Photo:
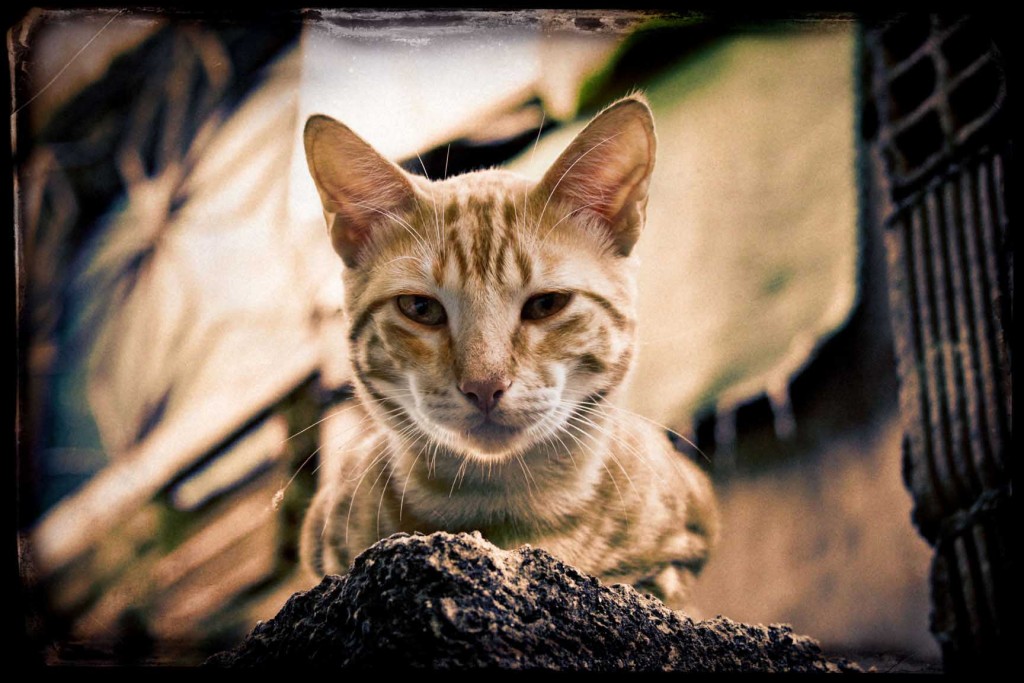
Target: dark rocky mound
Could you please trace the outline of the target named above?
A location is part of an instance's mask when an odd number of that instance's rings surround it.
[[[787,626],[750,626],[719,618],[696,622],[626,585],[605,586],[542,550],[525,546],[513,551],[500,550],[477,534],[436,533],[429,535],[398,534],[381,541],[357,557],[347,577],[327,576],[315,589],[293,595],[273,620],[258,624],[238,648],[212,656],[207,665],[225,667],[304,665],[363,668],[419,667],[449,669],[480,668],[503,669],[840,672],[858,669],[844,660],[825,658],[812,638],[796,635]]]

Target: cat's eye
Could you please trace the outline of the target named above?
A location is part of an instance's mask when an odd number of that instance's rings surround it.
[[[429,326],[436,326],[443,325],[447,320],[446,311],[440,302],[432,298],[420,295],[399,295],[396,300],[399,311],[407,318],[421,324]]]
[[[564,292],[548,292],[533,296],[524,304],[521,315],[522,320],[540,320],[551,316],[562,310],[569,302],[572,294]]]

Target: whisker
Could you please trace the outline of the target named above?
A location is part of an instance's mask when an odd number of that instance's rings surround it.
[[[608,449],[607,456],[611,458],[623,473],[631,487],[634,493],[638,498],[641,497],[639,492],[632,478],[616,456],[613,449]],[[566,426],[574,429],[583,436],[589,436],[594,437],[577,425],[570,424],[572,423],[567,421]]]
[[[274,511],[278,510],[284,498],[285,493],[300,473],[318,453],[322,449],[323,445],[320,446],[307,456],[284,485],[277,489],[272,498],[271,506]],[[319,469],[319,463],[313,472],[315,474],[317,469]]]
[[[410,467],[409,471],[404,483],[400,499],[399,514],[399,521],[401,521],[404,507],[404,501],[406,494],[406,492],[417,463],[422,455],[426,447],[430,445],[429,440],[426,445],[418,451],[418,452]]]
[[[435,194],[431,190],[431,201],[433,206],[435,229],[435,233],[440,244],[442,238],[438,211]],[[418,151],[416,154],[419,161],[425,177],[429,180],[431,180],[424,163]]]
[[[352,510],[355,504],[355,500],[359,489],[367,474],[374,466],[386,460],[390,460],[393,458],[387,438],[383,438],[373,450],[380,449],[379,453],[367,467],[363,471],[350,497],[350,502],[347,517],[346,515],[345,538],[345,545],[348,545],[348,537]],[[391,468],[384,466],[381,470],[374,481],[370,486],[371,490],[376,485],[385,470],[390,470]]]
[[[380,520],[383,501],[384,497],[394,473],[394,467],[386,467],[381,470],[385,469],[389,472],[388,476],[381,488],[381,492],[377,508],[376,527],[376,534],[378,538],[381,538],[380,525]]]
[[[396,467],[385,467],[388,471],[388,476],[381,488],[381,493],[377,507],[376,528],[376,536],[381,539],[380,520],[383,501],[390,482],[395,472]],[[402,451],[408,449],[408,444],[406,444],[404,437],[399,437],[402,443]]]
[[[546,121],[546,110],[542,109],[542,119],[538,129],[531,154],[531,164],[534,162],[536,153],[540,138],[542,134],[543,128]]]
[[[398,261],[405,260],[412,260],[418,263],[423,261],[418,257],[409,255],[405,255],[394,258],[382,263],[374,265],[374,270],[378,270],[386,266]]]
[[[448,497],[451,498],[454,492],[457,482],[459,482],[461,473],[464,473],[468,460],[465,458],[463,458],[457,471],[453,479],[451,488]]]
[[[540,245],[546,244],[547,239],[557,226],[573,215],[582,211],[590,207],[600,203],[601,199],[596,201],[591,202],[572,210],[567,213],[553,225],[549,229],[541,239]]]
[[[440,445],[436,440],[430,454],[428,457],[427,466],[427,479],[431,478],[436,472],[436,459]]]
[[[572,455],[571,451],[562,439],[560,435],[556,431],[552,435],[559,443],[563,447],[573,466],[575,471],[578,473],[579,469],[575,460]]]
[[[446,188],[442,195],[441,226],[441,237],[440,241],[441,253],[442,257],[447,257],[448,247],[446,239],[447,231],[446,212],[446,208],[448,200],[448,193]],[[447,175],[447,154],[446,157],[446,165],[445,172]]]
[[[530,164],[532,165],[535,160],[536,152],[546,119],[546,111],[542,106],[542,119],[539,127],[537,133],[531,153]],[[524,211],[523,213],[524,217],[527,215],[529,194],[529,185],[524,190],[523,197]],[[517,223],[519,222],[518,211],[516,211],[516,217]],[[513,197],[513,206],[516,206]]]
[[[276,491],[272,498],[271,507],[275,510],[279,509],[281,503],[287,491],[301,472],[309,463],[327,444],[322,442],[310,455],[305,458],[285,484]],[[356,404],[332,413],[284,440],[280,445],[329,419],[363,406],[360,402]],[[341,435],[347,434],[357,427],[372,421],[372,417],[368,415],[341,432]],[[321,465],[319,463],[313,470],[314,475],[319,469]],[[400,412],[399,408],[388,412]],[[343,447],[348,441],[336,447]]]
[[[519,464],[524,476],[524,480],[527,486],[527,492],[528,496],[532,496],[532,492],[531,483],[532,475],[529,470],[524,461],[521,454],[516,454],[515,459]],[[535,479],[533,484],[536,484]]]
[[[421,156],[417,151],[416,156],[419,161],[425,177],[429,180],[431,180]]]
[[[320,419],[292,435],[287,437],[276,445],[279,447],[291,440],[297,437],[332,417],[339,415],[361,406],[357,403],[326,415]]]
[[[624,413],[643,420],[678,437],[689,445],[709,463],[712,462],[711,458],[704,453],[694,442],[684,435],[664,425],[644,416],[611,403],[602,403],[601,405],[609,407]]]
[[[465,480],[466,476],[471,465],[476,466],[475,464],[467,459],[464,460],[466,466],[462,472],[459,480],[459,484],[458,488],[460,489]]]
[[[612,430],[605,426],[601,425],[586,417],[581,412],[572,416],[569,420],[577,419],[597,430],[620,445],[625,450],[647,466],[655,477],[660,476],[656,469],[651,465],[647,457],[633,445],[624,440]],[[580,406],[581,411],[607,418],[610,416],[594,411],[590,411],[585,406]]]
[[[607,474],[615,489],[619,499],[623,512],[624,520],[627,530],[629,526],[628,509],[617,482],[614,476],[603,459],[600,459],[600,464]],[[582,449],[586,450],[586,446],[569,431],[564,431],[564,433],[578,443]]]
[[[669,467],[672,467],[678,479],[683,482],[688,486],[695,486],[692,475],[685,472],[681,468],[681,464],[678,459],[668,458]],[[652,470],[658,476],[662,476],[650,464],[647,458],[642,455],[634,451],[634,454]],[[615,420],[617,417],[604,413],[596,413],[607,419]],[[623,411],[631,414],[630,411]]]
[[[382,209],[376,206],[367,204],[363,202],[357,202],[353,201],[352,204],[378,213],[393,220],[406,230],[416,241],[418,245],[423,251],[425,255],[430,253],[430,248],[426,241],[421,237],[409,223],[396,214],[390,211]]]
[[[348,546],[350,524],[352,512],[355,506],[356,497],[363,481],[367,473],[388,454],[386,440],[382,440],[371,450],[371,454],[378,450],[380,450],[368,466],[363,471],[359,477],[355,487],[349,497],[349,502],[348,511],[346,517],[344,543]],[[325,525],[324,529],[325,531],[329,517],[325,521]]]

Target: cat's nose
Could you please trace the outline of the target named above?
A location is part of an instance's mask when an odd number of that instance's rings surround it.
[[[502,378],[497,379],[477,380],[468,380],[461,383],[459,387],[461,392],[483,412],[487,414],[491,411],[510,385],[512,381]]]

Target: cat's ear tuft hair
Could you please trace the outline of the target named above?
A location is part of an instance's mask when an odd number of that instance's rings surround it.
[[[653,117],[645,98],[637,93],[613,103],[595,117],[552,165],[538,185],[537,191],[545,206],[556,201],[570,207],[573,211],[598,217],[608,229],[618,254],[626,257],[631,252],[643,228],[650,180],[654,165],[656,144]]]
[[[400,168],[380,155],[376,150],[345,125],[327,116],[318,114],[309,118],[304,129],[304,144],[308,166],[321,198],[333,247],[348,267],[356,267],[360,261],[360,254],[371,238],[373,229],[389,216],[399,216],[411,206],[416,194],[412,183]]]

